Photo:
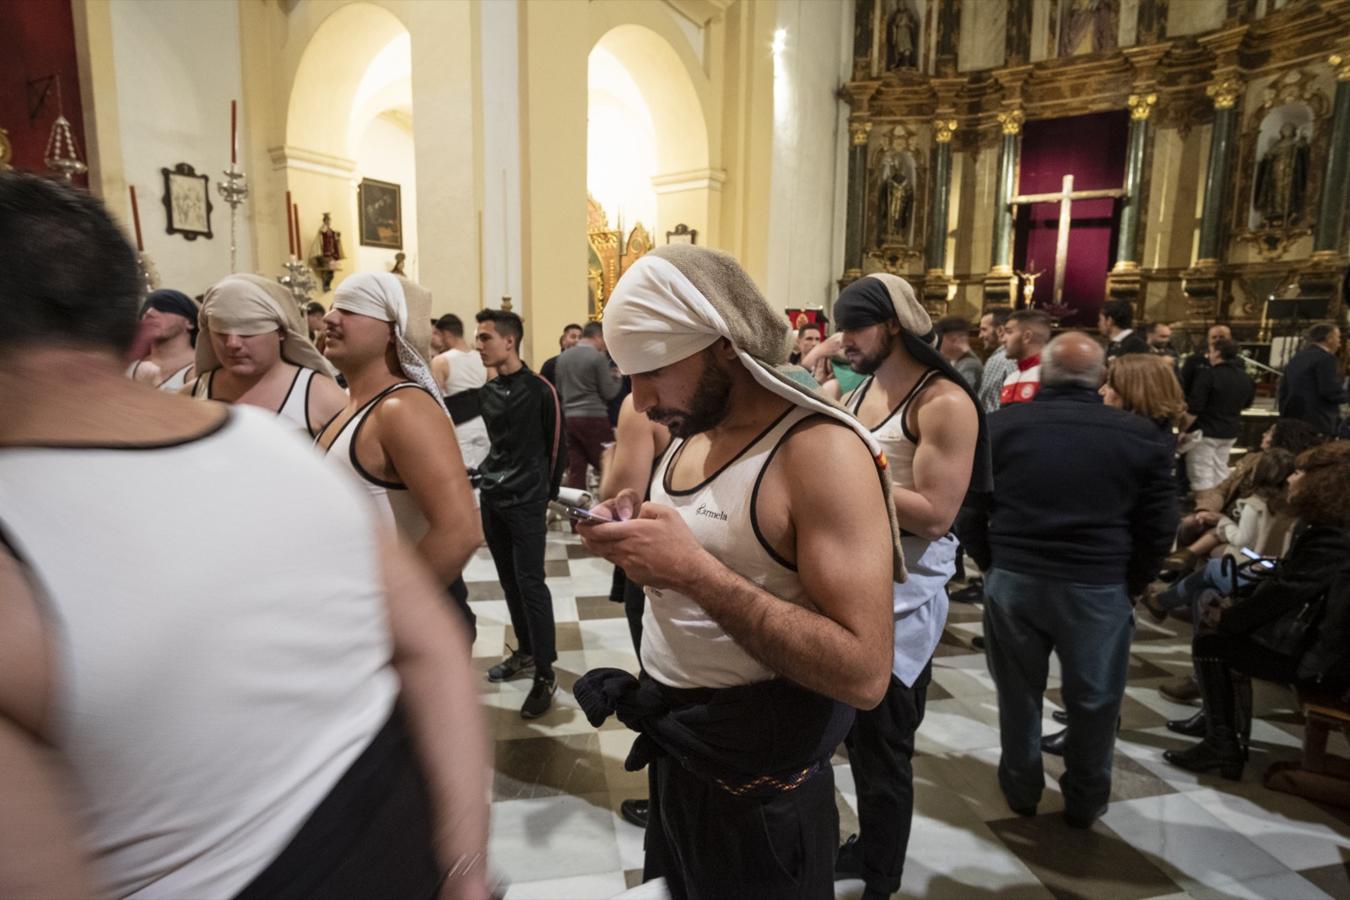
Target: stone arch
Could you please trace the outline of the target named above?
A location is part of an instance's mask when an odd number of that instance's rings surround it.
[[[685,37],[677,31],[667,35],[657,30],[660,20],[639,23],[604,21],[597,24],[591,50],[603,49],[622,65],[632,78],[648,110],[657,139],[658,171],[653,179],[662,228],[682,223],[699,230],[701,244],[713,241],[720,210],[721,186],[726,177],[717,166],[707,110],[708,82]]]

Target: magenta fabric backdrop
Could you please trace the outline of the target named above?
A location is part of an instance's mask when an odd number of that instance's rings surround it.
[[[1074,175],[1074,191],[1120,188],[1123,184],[1129,113],[1124,110],[1058,119],[1029,121],[1024,125],[1017,194],[1060,192],[1064,174]],[[1108,198],[1073,202],[1063,302],[1079,312],[1062,320],[1066,325],[1093,326],[1105,297],[1105,278],[1113,262],[1118,223],[1118,202]],[[1054,262],[1059,220],[1059,203],[1038,203],[1018,209],[1014,250],[1015,269],[1026,271],[1044,270],[1035,287],[1034,305],[1053,303]]]

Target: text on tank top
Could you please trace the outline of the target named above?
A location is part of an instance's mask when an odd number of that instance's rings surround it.
[[[672,490],[667,483],[685,440],[672,440],[658,464],[650,484],[650,501],[676,509],[701,545],[725,566],[782,601],[812,608],[795,567],[781,558],[765,541],[755,519],[756,498],[765,471],[790,430],[813,412],[793,405],[715,473],[688,490]],[[777,677],[773,671],[749,655],[703,609],[698,602],[676,591],[647,588],[641,654],[643,669],[660,682],[676,688],[725,687],[765,681]]]
[[[276,856],[387,720],[397,692],[371,517],[355,488],[314,461],[311,452],[279,429],[265,410],[233,406],[219,426],[187,440],[147,446],[0,448],[0,531],[31,574],[53,628],[53,740],[72,776],[74,812],[98,882],[111,897],[231,897]],[[294,536],[321,533],[333,556],[320,567],[300,565]],[[192,538],[184,540],[183,522],[191,522]],[[278,507],[286,515],[257,514]]]
[[[310,424],[308,412],[310,388],[316,374],[314,370],[299,366],[280,406],[275,412],[280,419],[300,429],[312,439],[317,436]],[[213,377],[217,369],[196,378],[192,392],[194,397],[214,400],[212,389]]]
[[[356,456],[356,442],[363,425],[373,409],[385,398],[396,391],[409,388],[424,390],[415,382],[400,382],[386,388],[361,407],[340,429],[327,449],[319,447],[331,463],[356,475],[365,486],[381,520],[407,541],[415,544],[429,531],[429,523],[406,485],[381,479],[367,472],[361,465]],[[317,437],[322,438],[327,425]]]
[[[877,426],[869,428],[886,455],[892,483],[901,488],[912,490],[914,486],[913,463],[918,441],[908,427],[907,420],[910,406],[918,396],[940,373],[938,369],[927,369],[917,380],[898,405]],[[875,376],[871,376],[847,399],[846,408],[856,416],[868,391],[875,382]]]

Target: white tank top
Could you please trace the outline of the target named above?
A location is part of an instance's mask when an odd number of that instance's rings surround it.
[[[477,352],[452,349],[440,354],[448,362],[450,374],[444,390],[444,396],[452,396],[463,391],[483,387],[486,383],[486,370]]]
[[[313,379],[316,374],[314,370],[298,366],[296,373],[280,407],[276,412],[277,417],[302,431],[311,438],[316,436],[309,422],[308,409],[309,392]],[[212,382],[216,369],[196,378],[192,394],[195,398],[216,399],[212,394]]]
[[[155,386],[159,389],[168,392],[176,392],[182,389],[187,383],[187,372],[192,369],[193,364],[189,363],[173,373]],[[127,377],[134,379],[137,371],[143,360],[137,360],[129,366],[126,372]]]
[[[363,424],[374,407],[392,393],[401,389],[423,389],[415,382],[400,382],[386,388],[365,404],[341,428],[325,452],[326,458],[334,465],[357,476],[365,486],[381,520],[409,543],[416,544],[428,532],[429,524],[406,485],[385,481],[370,474],[360,465],[355,452],[355,443]]]
[[[950,534],[934,541],[902,531],[901,542],[908,572],[907,581],[893,585],[894,644],[892,673],[908,686],[912,686],[932,655],[945,626],[950,605],[945,586],[954,573],[958,541]],[[931,369],[922,374],[905,397],[872,432],[886,455],[892,483],[904,489],[914,489],[913,463],[918,441],[907,426],[908,411],[919,394],[940,375],[939,369]],[[845,401],[846,408],[856,415],[875,377],[869,376]]]
[[[231,898],[271,862],[389,718],[397,691],[372,519],[357,490],[323,466],[263,411],[233,406],[223,426],[204,437],[158,447],[0,448],[0,527],[30,568],[54,637],[53,737],[73,776],[75,812],[101,888],[112,896],[146,898]],[[298,534],[323,534],[324,560],[306,566],[295,542]]]
[[[780,599],[812,609],[795,567],[778,557],[765,543],[753,518],[760,477],[789,430],[813,412],[794,405],[735,457],[705,481],[686,491],[670,491],[667,476],[685,441],[674,439],[658,464],[650,484],[650,501],[677,509],[702,546],[728,568]],[[773,671],[749,655],[692,599],[676,591],[647,588],[641,652],[642,667],[660,682],[676,688],[725,687],[765,681],[777,677]]]

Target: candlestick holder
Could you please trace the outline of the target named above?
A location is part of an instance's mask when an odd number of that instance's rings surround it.
[[[317,286],[309,266],[301,260],[292,258],[282,266],[288,273],[278,278],[279,283],[288,288],[297,304],[301,309],[303,316],[305,306],[312,300],[311,293]]]
[[[248,194],[248,188],[244,172],[238,168],[237,163],[232,163],[229,169],[223,172],[224,180],[220,181],[217,186],[221,197],[230,207],[230,271],[232,275],[236,270],[237,240],[237,209],[244,201]]]
[[[139,252],[136,258],[142,282],[147,295],[160,287],[160,280],[157,270],[149,257],[144,252]]]

